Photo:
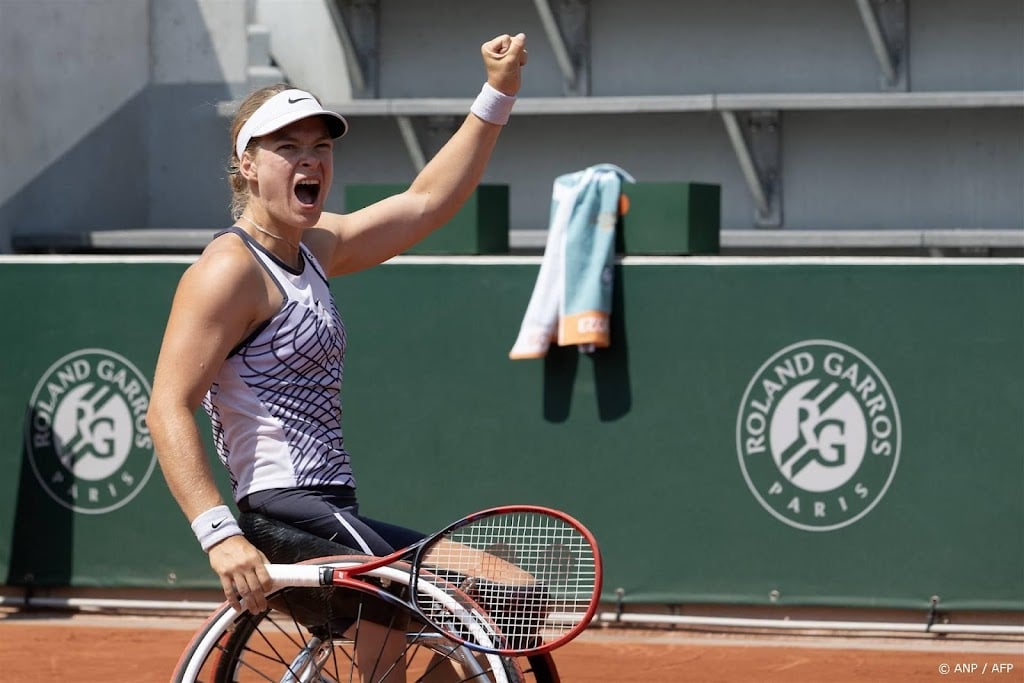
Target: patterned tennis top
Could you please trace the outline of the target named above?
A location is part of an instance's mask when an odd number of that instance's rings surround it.
[[[334,302],[324,270],[309,250],[301,244],[298,271],[284,264],[238,227],[228,229],[239,236],[280,289],[284,302],[278,311],[233,350],[220,369],[202,403],[212,422],[214,442],[219,458],[227,466],[235,501],[255,491],[303,486],[344,485],[355,487],[355,480],[343,442],[340,399],[346,341],[345,329]]]

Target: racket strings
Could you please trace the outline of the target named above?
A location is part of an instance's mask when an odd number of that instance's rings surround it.
[[[449,596],[466,604],[469,610],[484,613],[502,647],[517,650],[532,649],[559,639],[577,628],[589,615],[597,590],[598,572],[594,549],[587,537],[566,520],[543,513],[515,511],[483,516],[451,531],[425,550],[421,566],[442,579],[436,582]],[[438,600],[427,600],[419,606],[433,618],[441,618],[447,610]]]

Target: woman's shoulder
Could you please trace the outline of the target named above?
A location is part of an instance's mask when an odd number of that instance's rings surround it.
[[[263,282],[260,268],[239,237],[225,234],[217,237],[210,242],[199,256],[183,273],[177,287],[174,306],[178,318],[193,318],[202,329],[212,331],[210,338],[216,340],[219,334],[231,340],[232,345],[240,341],[258,320],[263,320],[273,314],[273,306],[268,302],[267,289]]]
[[[207,245],[196,260],[190,265],[187,271],[191,278],[210,286],[226,287],[250,284],[253,279],[259,280],[262,276],[260,268],[243,239],[228,230],[217,235]]]

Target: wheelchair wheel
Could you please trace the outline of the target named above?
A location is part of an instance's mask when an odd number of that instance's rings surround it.
[[[188,683],[244,683],[248,681],[329,682],[350,681],[444,683],[463,681],[502,683],[559,683],[549,656],[513,659],[476,653],[457,645],[428,625],[404,602],[402,592],[408,590],[406,573],[381,568],[384,577],[376,588],[287,588],[268,595],[271,608],[262,614],[238,613],[226,604],[210,617],[182,657],[173,680]]]
[[[550,653],[540,654],[522,658],[519,661],[519,666],[523,676],[523,680],[532,683],[560,683],[560,679],[558,675],[554,662]]]

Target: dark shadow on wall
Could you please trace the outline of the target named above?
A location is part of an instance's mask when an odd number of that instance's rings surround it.
[[[73,570],[74,512],[51,498],[37,478],[31,459],[35,455],[30,451],[27,440],[23,439],[17,497],[15,502],[9,565],[5,585],[24,587],[30,595],[35,587],[70,586]],[[37,412],[33,409],[28,412],[23,428],[29,439],[33,435],[31,425],[36,423]]]
[[[218,114],[217,104],[231,99],[232,95],[226,84],[175,84],[149,87],[148,93],[148,129],[150,156],[148,183],[148,213],[146,227],[165,229],[183,228],[196,229],[217,229],[228,227],[231,222],[230,206],[231,196],[227,171],[231,145],[230,134],[231,116]]]
[[[244,85],[226,82],[210,27],[199,0],[154,3],[149,13],[149,46],[132,39],[119,44],[111,27],[130,24],[135,13],[113,6],[98,9],[94,3],[61,3],[56,13],[62,27],[71,31],[78,21],[98,39],[63,45],[61,30],[31,34],[32,50],[18,55],[25,61],[13,70],[14,82],[8,99],[21,105],[18,120],[26,125],[20,134],[37,140],[33,150],[65,150],[32,177],[17,176],[20,158],[3,159],[12,167],[17,190],[0,202],[0,254],[12,251],[12,237],[109,230],[218,228],[230,223],[230,198],[225,169],[230,148],[227,118],[219,114],[217,104],[233,99]],[[100,122],[87,118],[89,128],[31,126],[32,120],[49,121],[55,111],[105,111],[104,93],[124,93],[123,87],[105,87],[107,81],[121,77],[104,66],[149,58],[149,74],[161,74],[160,82],[149,82]],[[26,10],[30,29],[35,15]]]
[[[226,161],[229,150],[228,120],[217,113],[216,102],[229,97],[226,85],[168,85],[149,87],[125,105],[0,206],[0,252],[13,236],[41,236],[104,230],[167,229],[214,229],[230,224],[230,192],[226,179]]]
[[[145,134],[146,96],[141,94],[133,98],[95,129],[89,132],[83,131],[81,140],[47,167],[0,206],[0,236],[33,235],[103,229],[122,229],[145,226],[147,193],[146,188],[146,153]]]
[[[562,347],[552,344],[544,357],[543,410],[544,419],[550,422],[564,422],[569,418],[572,399],[572,395],[581,354],[575,346]]]
[[[598,414],[602,422],[614,421],[626,415],[632,407],[632,395],[629,371],[629,359],[623,277],[623,269],[621,265],[616,265],[613,271],[613,288],[612,311],[610,322],[610,346],[593,354],[594,366],[594,379],[597,391]]]
[[[572,395],[581,358],[590,360],[592,364],[599,420],[603,422],[614,421],[626,415],[631,410],[632,398],[629,365],[624,289],[621,264],[613,268],[612,312],[610,318],[610,346],[588,354],[581,354],[576,346],[560,347],[552,343],[544,359],[543,415],[545,420],[552,422],[565,422],[571,413]]]

